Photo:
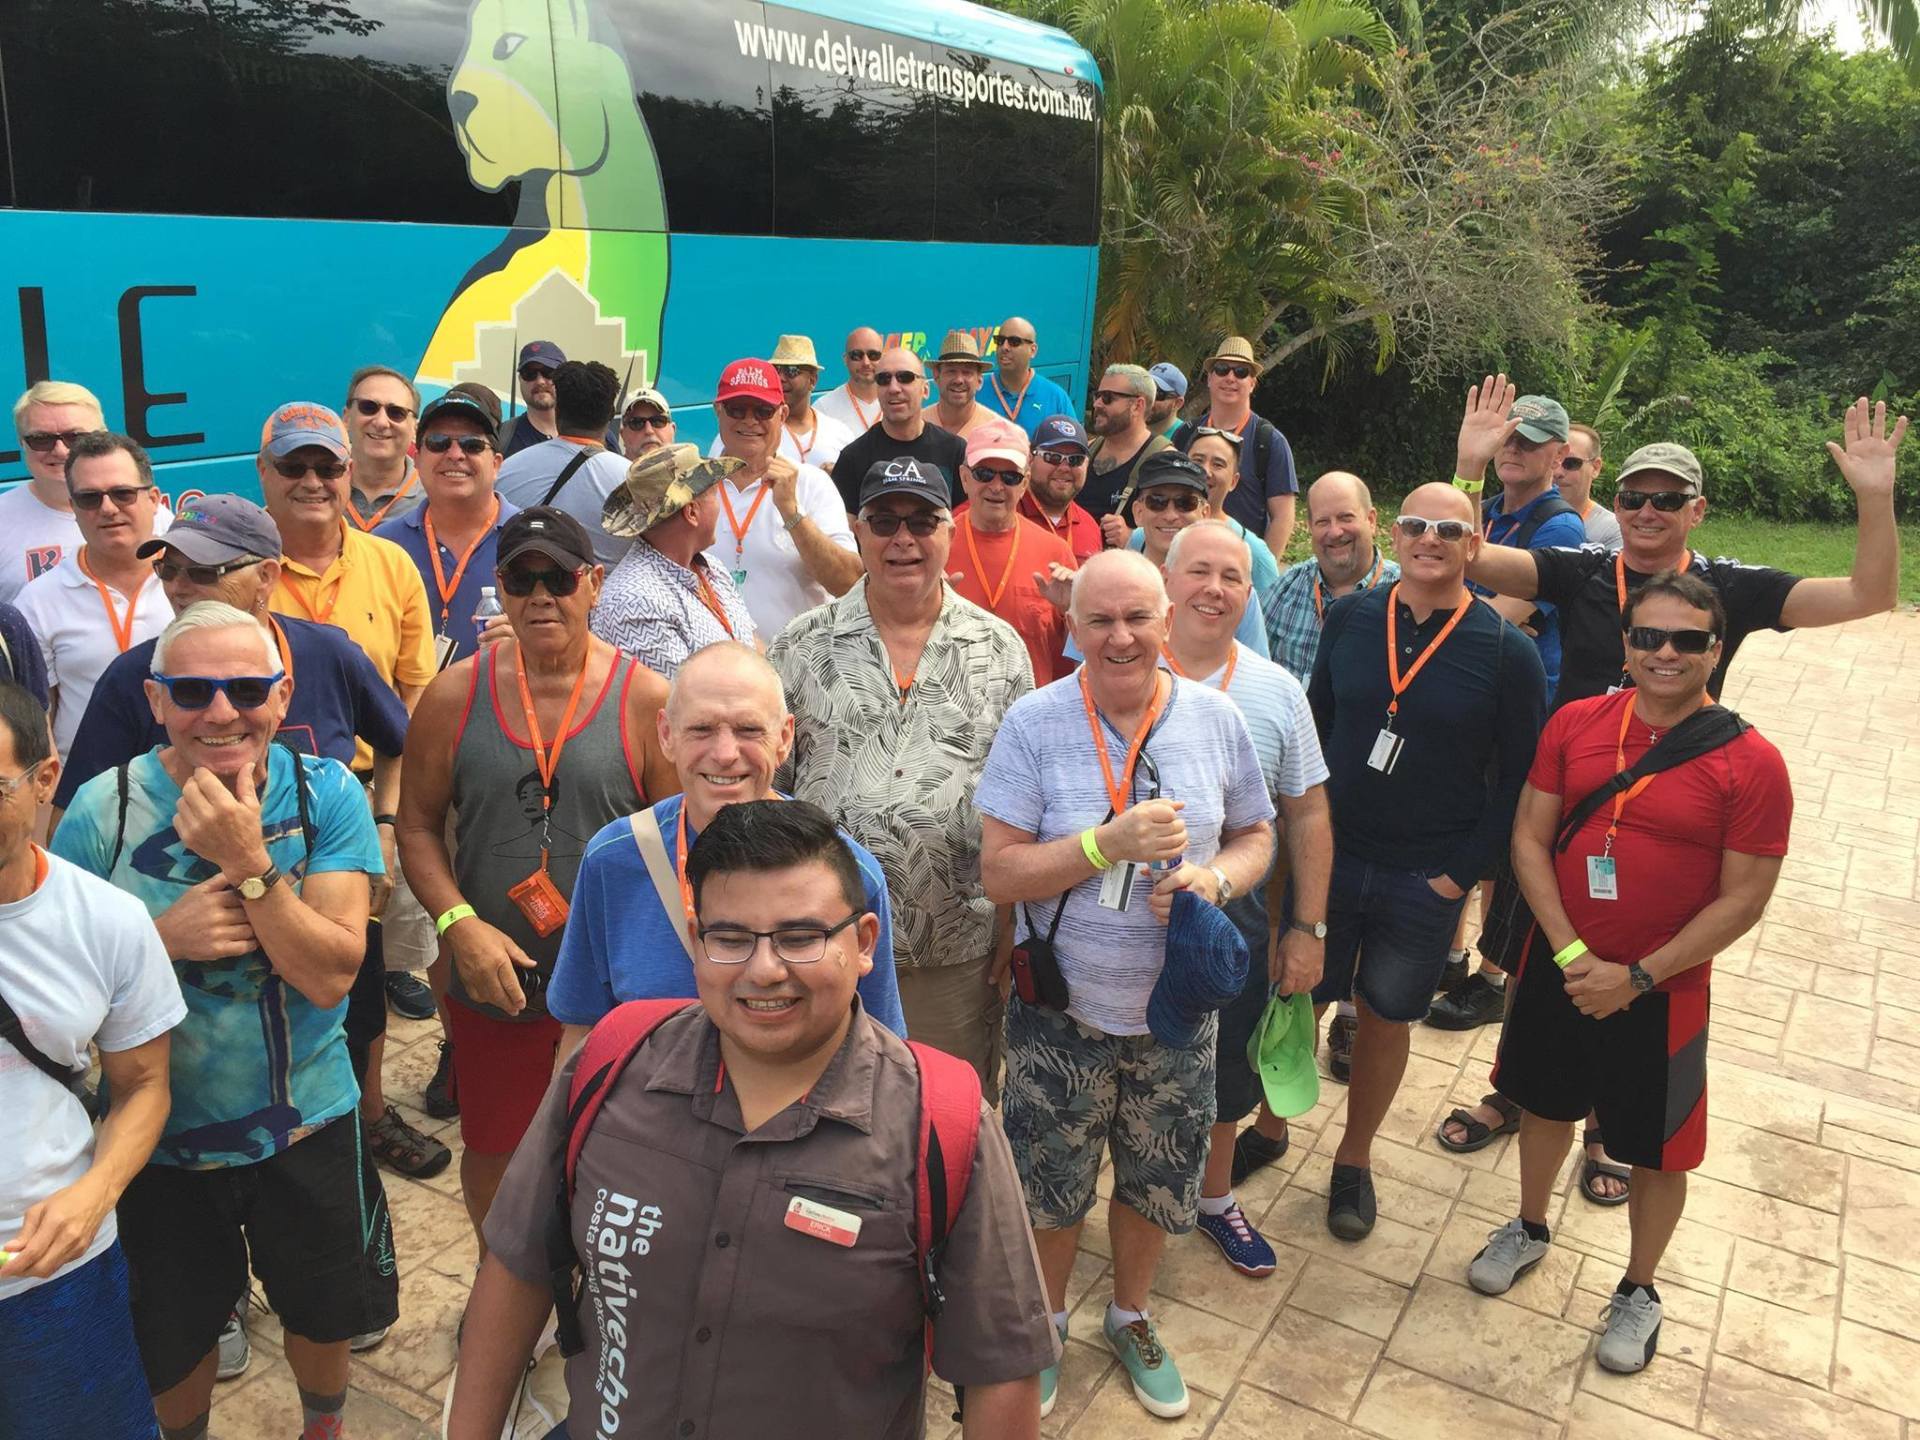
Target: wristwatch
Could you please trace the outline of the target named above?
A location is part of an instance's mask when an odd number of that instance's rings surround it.
[[[264,897],[271,888],[281,880],[282,874],[278,867],[270,863],[266,871],[259,875],[242,879],[236,887],[241,896],[247,900],[258,900]]]
[[[1639,993],[1646,993],[1652,991],[1655,987],[1656,983],[1652,976],[1640,965],[1636,963],[1628,966],[1628,977],[1634,990]]]
[[[1215,877],[1217,888],[1217,904],[1223,906],[1231,900],[1234,890],[1232,883],[1223,871],[1216,865],[1210,865],[1206,868]]]
[[[1290,918],[1287,923],[1289,928],[1300,932],[1322,941],[1327,937],[1328,927],[1325,922],[1315,922],[1309,923]]]

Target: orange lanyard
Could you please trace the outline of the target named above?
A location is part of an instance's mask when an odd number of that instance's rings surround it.
[[[449,619],[451,602],[457,592],[472,558],[491,533],[499,515],[500,502],[496,496],[486,523],[458,560],[451,581],[446,578],[439,555],[439,547],[430,510],[423,517],[423,525],[437,590],[442,603],[438,631],[443,631]]]
[[[271,628],[285,677],[291,687],[294,677],[294,665],[289,646],[283,627],[269,615],[268,622]]]
[[[1027,378],[1014,399],[1010,403],[996,373],[989,377],[994,392],[1004,408],[1008,419],[1017,424],[1020,409],[1035,376],[1030,369]]]
[[[292,582],[290,575],[283,577],[287,595],[317,624],[331,624],[331,617],[337,607],[341,585],[336,581],[331,597],[324,606],[316,609]],[[316,591],[325,590],[324,578],[316,579]]]
[[[1616,552],[1614,565],[1617,605],[1624,626],[1627,610],[1628,595],[1625,577],[1624,550]],[[1689,549],[1684,554],[1681,564],[1675,568],[1674,574],[1683,574],[1690,571],[1693,554]],[[1620,685],[1625,686],[1628,673],[1623,642],[1623,654],[1621,668],[1622,681]]]
[[[697,934],[698,927],[693,895],[687,872],[689,841],[685,798],[683,797],[676,824],[676,871],[687,931],[689,947]]]
[[[1643,776],[1624,792],[1617,792],[1613,798],[1611,819],[1604,840],[1602,856],[1609,856],[1626,803],[1641,794],[1656,777],[1652,774]],[[1624,707],[1616,743],[1615,774],[1622,772],[1627,768],[1624,749],[1626,737],[1635,711],[1635,701],[1630,695]],[[1700,705],[1708,703],[1704,695]]]
[[[889,661],[889,667],[899,694],[899,704],[904,707],[917,674],[917,670],[909,673],[903,677],[897,668],[893,666]]]
[[[1237,662],[1239,648],[1237,642],[1230,652],[1219,687],[1220,691],[1224,693],[1230,686]],[[1189,678],[1169,647],[1162,653],[1171,671],[1183,678]]]
[[[865,410],[849,387],[847,391],[848,400],[861,424],[863,431],[871,428],[874,421],[869,419]],[[878,417],[881,412],[879,403],[876,397],[874,415]]]
[[[1317,618],[1324,619],[1324,597],[1320,574],[1317,565],[1313,584],[1313,595]],[[1371,589],[1376,585],[1382,572],[1383,560],[1376,547],[1376,562],[1364,586],[1356,588]]]
[[[748,510],[744,523],[738,518],[732,504],[731,493],[733,488],[730,481],[723,481],[718,485],[729,525],[736,541],[736,568],[744,553],[744,542],[758,510],[771,490],[771,481],[764,479],[759,482],[760,489]]]
[[[1392,695],[1387,711],[1389,730],[1397,713],[1399,698],[1432,657],[1444,644],[1473,605],[1472,598],[1468,597],[1403,677],[1399,672],[1397,642],[1397,597],[1400,586],[1397,582],[1390,593],[1387,608],[1386,642],[1388,673]]]
[[[719,623],[731,639],[735,634],[724,607],[700,563],[702,557],[695,556],[694,574],[701,602]]]
[[[410,468],[404,483],[371,518],[364,518],[353,503],[350,493],[346,503],[347,512],[357,527],[364,532],[370,532],[382,522],[395,505],[409,493],[418,478],[419,471],[417,466]]]
[[[516,681],[538,770],[543,784],[543,827],[551,814],[554,777],[582,695],[591,657],[591,646],[576,677],[550,751],[546,743],[524,671],[524,652],[516,643]],[[541,869],[547,869],[548,847],[543,832]]]
[[[1130,742],[1121,779],[1117,783],[1110,761],[1099,714],[1091,697],[1086,671],[1083,666],[1078,675],[1087,720],[1114,815],[1118,816],[1127,808],[1138,758],[1146,738],[1161,714],[1171,690],[1170,678],[1163,685],[1157,673],[1155,694]]]
[[[801,460],[805,462],[817,437],[819,422],[817,414],[813,426],[804,445],[800,443],[798,437],[790,426],[786,427],[787,434],[793,439]]]
[[[140,591],[138,587],[130,598],[123,621],[115,608],[110,587],[93,575],[86,559],[86,550],[84,545],[76,555],[76,562],[83,575],[94,583],[106,612],[119,654],[124,654],[131,645]]]
[[[969,511],[963,532],[968,553],[986,599],[988,610],[996,611],[1011,582],[1015,572],[1020,548],[1020,522],[1017,513],[1006,565],[997,587],[988,585],[983,564],[975,540],[974,525]]]

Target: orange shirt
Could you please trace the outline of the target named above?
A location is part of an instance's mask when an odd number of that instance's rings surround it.
[[[956,532],[947,564],[956,593],[1012,625],[1028,648],[1036,689],[1069,672],[1074,666],[1063,657],[1068,634],[1065,613],[1054,606],[1034,582],[1034,571],[1045,572],[1051,563],[1077,568],[1071,547],[1045,527],[1021,516],[1015,530],[996,534],[972,532],[973,545],[978,554],[978,567],[968,546],[967,504],[955,510]],[[989,602],[989,590],[999,592],[998,604]],[[1018,555],[1011,554],[1017,539]]]

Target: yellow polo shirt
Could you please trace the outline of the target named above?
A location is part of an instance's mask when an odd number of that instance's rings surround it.
[[[283,557],[280,578],[268,604],[275,613],[339,627],[360,646],[382,678],[390,685],[424,686],[435,676],[433,630],[424,583],[410,557],[396,544],[352,528],[342,521],[342,550],[323,575],[288,557]],[[372,752],[364,740],[356,740],[354,770],[364,773],[371,764]]]

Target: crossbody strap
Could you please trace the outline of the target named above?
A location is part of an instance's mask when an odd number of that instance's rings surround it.
[[[70,1091],[77,1093],[87,1073],[85,1069],[71,1070],[46,1054],[26,1035],[23,1024],[4,996],[0,994],[0,1036],[44,1074]]]
[[[555,497],[586,462],[594,452],[583,449],[570,459],[560,471],[554,482],[538,504],[543,507],[550,505]]]
[[[1556,836],[1555,853],[1564,853],[1587,820],[1613,797],[1634,785],[1639,779],[1678,767],[1736,740],[1751,727],[1738,714],[1724,706],[1708,705],[1695,712],[1652,746],[1628,768],[1616,774],[1565,811]]]
[[[677,875],[666,850],[664,838],[654,811],[648,808],[635,812],[629,819],[636,844],[664,910],[689,959],[693,958],[691,938],[687,931]]]

